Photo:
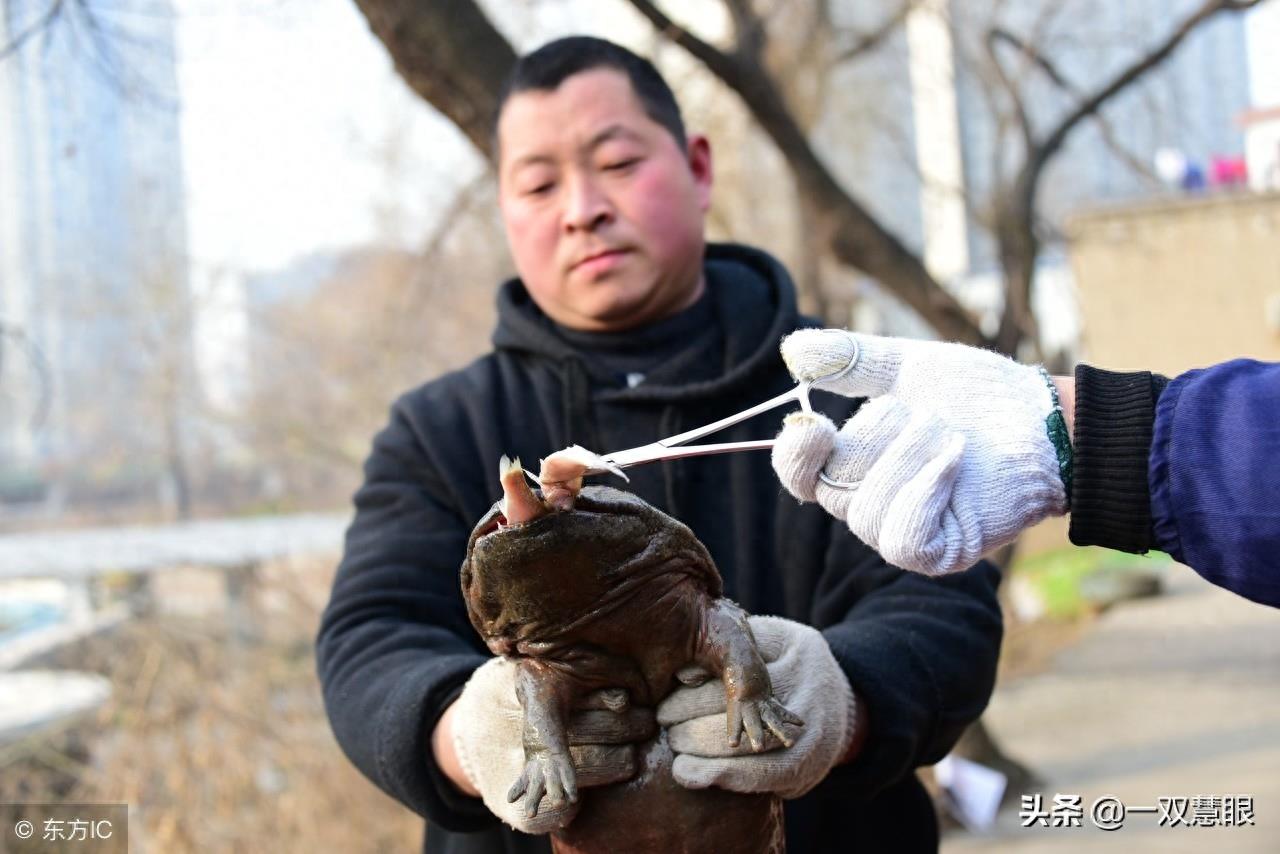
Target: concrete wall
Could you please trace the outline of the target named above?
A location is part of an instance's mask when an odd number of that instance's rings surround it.
[[[1093,365],[1116,369],[1151,369],[1170,374],[1240,356],[1280,362],[1280,193],[1230,194],[1193,199],[1180,199],[1094,212],[1074,218],[1067,226],[1082,318],[1083,359]]]

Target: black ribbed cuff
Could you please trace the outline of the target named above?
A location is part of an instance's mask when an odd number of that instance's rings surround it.
[[[1074,477],[1070,499],[1071,510],[1069,536],[1074,545],[1097,545],[1128,552],[1145,553],[1153,543],[1148,472],[1156,400],[1168,380],[1150,372],[1114,373],[1081,364],[1075,370]]]

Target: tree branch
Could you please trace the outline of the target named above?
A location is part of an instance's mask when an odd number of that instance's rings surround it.
[[[689,52],[740,96],[762,129],[769,135],[789,165],[802,193],[811,201],[826,242],[837,259],[876,279],[916,311],[944,338],[975,344],[991,343],[982,333],[975,318],[929,274],[919,257],[908,249],[843,188],[819,158],[761,63],[741,61],[739,54],[729,56],[675,24],[649,0],[630,0],[631,4],[660,31]]]
[[[701,62],[715,75],[732,88],[737,89],[738,68],[729,55],[701,39],[671,19],[649,0],[628,0],[631,4],[661,35],[682,48]]]
[[[1024,169],[1033,183],[1050,158],[1057,152],[1076,125],[1099,110],[1104,104],[1143,75],[1163,62],[1201,23],[1221,11],[1243,11],[1258,5],[1262,0],[1209,0],[1189,16],[1160,43],[1120,72],[1063,118],[1031,153]]]
[[[730,13],[735,32],[735,46],[734,53],[740,57],[758,61],[763,54],[767,38],[764,22],[756,14],[751,5],[750,0],[723,0]]]
[[[19,52],[26,42],[38,34],[52,26],[64,9],[64,0],[53,0],[47,10],[32,24],[12,38],[7,44],[0,48],[0,62]]]
[[[840,50],[834,58],[834,63],[843,63],[870,52],[877,48],[902,26],[917,3],[917,0],[903,0],[897,10],[878,26],[868,32],[858,34],[854,41]]]
[[[1034,134],[1028,113],[1020,93],[1000,60],[997,48],[996,30],[988,30],[984,43],[990,63],[1012,106],[1026,151],[1030,153],[1034,148],[1035,144]]]
[[[1060,89],[1079,100],[1084,100],[1084,93],[1069,80],[1052,61],[1031,45],[1024,42],[1016,35],[1000,27],[994,27],[988,35],[992,41],[1000,41],[1012,46],[1037,67]],[[1131,169],[1145,178],[1154,181],[1158,180],[1150,168],[1136,155],[1124,147],[1116,136],[1113,127],[1101,112],[1097,112],[1091,118],[1097,125],[1102,139],[1109,149]]]
[[[1016,49],[1026,58],[1040,67],[1043,72],[1060,88],[1073,94],[1080,94],[1076,88],[1066,80],[1054,64],[1033,47],[1025,43],[1013,33],[999,26],[995,26],[989,30],[987,37],[989,44],[993,45],[998,42],[1003,42],[1010,45]]]
[[[420,2],[416,0],[355,0],[375,35],[386,45],[398,72],[412,90],[447,116],[488,159],[493,160],[491,125],[502,84],[516,60],[515,51],[472,0],[450,0],[446,2]]]
[[[50,410],[52,381],[50,367],[40,347],[26,332],[22,326],[12,324],[0,319],[0,368],[5,366],[6,355],[4,352],[5,338],[11,339],[15,347],[25,351],[36,376],[36,399],[29,425],[32,430],[39,429],[46,421]]]

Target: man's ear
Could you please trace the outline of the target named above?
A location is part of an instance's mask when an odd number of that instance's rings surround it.
[[[709,140],[705,135],[693,134],[688,137],[686,154],[688,163],[698,192],[700,207],[704,213],[709,209],[711,193],[713,182],[713,167],[712,154]]]

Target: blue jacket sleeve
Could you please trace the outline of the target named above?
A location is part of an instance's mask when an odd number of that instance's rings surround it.
[[[1280,365],[1247,360],[1236,360],[1209,368],[1190,372],[1174,379],[1157,401],[1148,470],[1153,528],[1157,547],[1199,572],[1207,580],[1257,602],[1280,607],[1280,463]]]

